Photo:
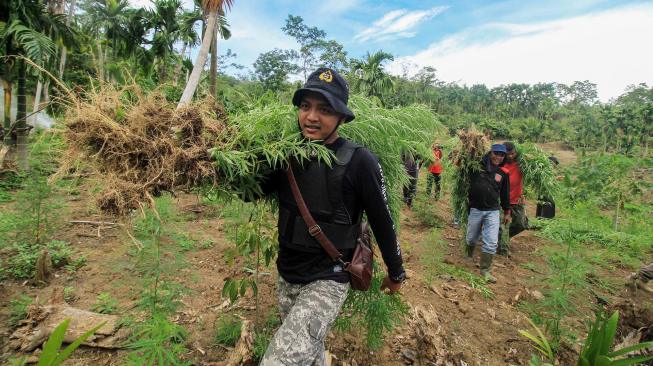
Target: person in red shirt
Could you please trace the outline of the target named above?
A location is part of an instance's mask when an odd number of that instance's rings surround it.
[[[511,210],[511,218],[508,230],[508,236],[504,232],[505,228],[503,224],[499,232],[499,241],[497,254],[507,256],[509,255],[510,247],[509,243],[510,238],[520,233],[528,228],[528,218],[525,212],[523,190],[523,177],[517,159],[518,154],[514,142],[504,142],[507,152],[504,164],[501,169],[509,176],[510,186],[510,191],[509,195]]]
[[[434,191],[436,200],[440,198],[441,184],[441,174],[443,169],[441,160],[443,156],[442,150],[442,146],[438,144],[433,144],[432,149],[434,156],[434,163],[430,165],[429,170],[430,174],[427,176],[426,191],[426,195],[430,197],[431,188],[433,185],[435,186]]]

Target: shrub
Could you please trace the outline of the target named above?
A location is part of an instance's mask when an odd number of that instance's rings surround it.
[[[226,346],[234,346],[240,337],[241,334],[242,320],[236,316],[227,314],[225,314],[218,319],[215,339],[216,343]]]

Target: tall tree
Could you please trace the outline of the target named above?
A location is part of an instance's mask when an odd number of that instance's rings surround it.
[[[183,44],[180,54],[179,53],[180,59],[175,68],[174,75],[174,82],[177,86],[182,67],[186,58],[186,52],[188,48],[191,48],[199,43],[200,36],[195,29],[195,24],[203,19],[202,15],[198,7],[191,11],[184,11],[179,18],[179,26],[180,32],[179,39]]]
[[[299,71],[299,67],[293,61],[300,56],[293,50],[288,50],[274,49],[274,50],[260,54],[254,64],[255,74],[259,81],[261,81],[266,89],[271,90],[279,90],[285,81],[286,82],[289,75]]]
[[[214,29],[217,23],[220,10],[224,11],[225,7],[229,9],[233,6],[233,0],[203,0],[202,5],[204,12],[207,13],[207,24],[200,49],[195,63],[193,69],[177,107],[178,108],[185,104],[190,103],[199,83],[200,77],[208,56],[209,49],[213,39]]]
[[[152,44],[151,51],[155,60],[156,67],[158,71],[157,75],[159,82],[166,82],[168,78],[168,61],[174,53],[174,45],[181,37],[181,30],[179,19],[182,15],[183,9],[181,0],[153,0],[154,8],[148,12],[149,27],[153,28]]]
[[[289,14],[284,27],[282,27],[282,31],[296,40],[300,44],[299,57],[300,63],[299,68],[303,75],[305,81],[309,73],[315,68],[318,58],[318,50],[322,49],[326,44],[325,38],[326,32],[316,27],[308,27],[301,16],[294,16]]]
[[[229,27],[229,25],[222,11],[220,11],[218,19],[218,23],[215,29],[214,40],[211,49],[210,72],[210,80],[209,91],[212,96],[215,97],[217,92],[217,80],[218,48],[217,50],[218,42],[218,35],[223,39],[227,40],[231,37],[231,33]]]
[[[0,23],[0,47],[8,57],[2,59],[4,66],[3,80],[17,80],[17,116],[13,127],[8,122],[10,108],[6,108],[5,123],[5,143],[11,145],[15,144],[20,169],[28,169],[27,154],[27,140],[28,130],[26,122],[27,111],[26,102],[26,79],[28,70],[26,58],[38,65],[48,67],[56,54],[56,48],[53,39],[59,39],[68,44],[72,44],[76,35],[66,24],[62,14],[51,14],[43,3],[37,0],[10,0],[6,20]],[[11,107],[11,82],[5,84],[5,107]],[[15,132],[16,139],[12,140]]]
[[[382,100],[383,95],[392,91],[394,87],[392,79],[385,71],[383,67],[383,62],[394,60],[394,57],[389,53],[382,51],[378,51],[373,54],[368,52],[364,60],[353,60],[351,64],[351,69],[356,77],[354,79],[354,84],[355,88],[369,96],[375,96]]]

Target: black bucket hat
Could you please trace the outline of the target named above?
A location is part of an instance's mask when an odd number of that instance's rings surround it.
[[[319,68],[310,74],[303,88],[298,89],[294,94],[292,101],[294,106],[299,106],[304,95],[308,92],[315,92],[324,96],[334,110],[339,113],[345,115],[345,122],[351,122],[355,117],[354,113],[347,107],[349,91],[347,83],[335,70],[328,68]]]

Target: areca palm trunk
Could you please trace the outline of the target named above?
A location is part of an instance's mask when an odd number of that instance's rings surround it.
[[[14,145],[12,140],[9,131],[11,127],[11,107],[12,93],[13,83],[7,79],[3,79],[3,86],[4,108],[4,116],[3,127],[5,135],[4,140],[5,145]]]
[[[58,76],[60,80],[63,80],[63,75],[65,68],[67,57],[67,48],[66,46],[62,46],[61,54],[60,58],[59,67],[59,74]],[[70,27],[71,20],[74,14],[75,9],[76,5],[76,0],[71,0],[69,13],[68,14],[66,20],[66,25]]]
[[[217,33],[218,27],[215,25],[213,33],[213,40],[211,43],[211,49],[210,72],[210,85],[209,89],[211,96],[215,97],[217,92],[217,48],[218,40]]]
[[[33,124],[36,122],[38,113],[35,113],[39,110],[40,106],[42,92],[43,86],[41,79],[38,79],[34,98],[34,101],[31,119],[31,123]]]
[[[175,66],[174,75],[174,85],[177,86],[179,81],[179,78],[183,64],[185,53],[188,46],[188,42],[184,42],[182,50],[180,54],[181,56],[181,62],[180,62]]]
[[[26,95],[26,67],[24,59],[20,59],[18,62],[17,98],[16,129],[16,156],[19,168],[26,172],[29,168],[28,162],[27,139],[27,135],[28,133],[26,121],[27,110]]]
[[[218,9],[213,9],[209,12],[207,26],[197,58],[194,64],[193,69],[177,107],[178,108],[186,104],[190,103],[199,83],[200,77],[207,59],[210,46],[213,40],[214,31],[217,21],[218,13]]]

